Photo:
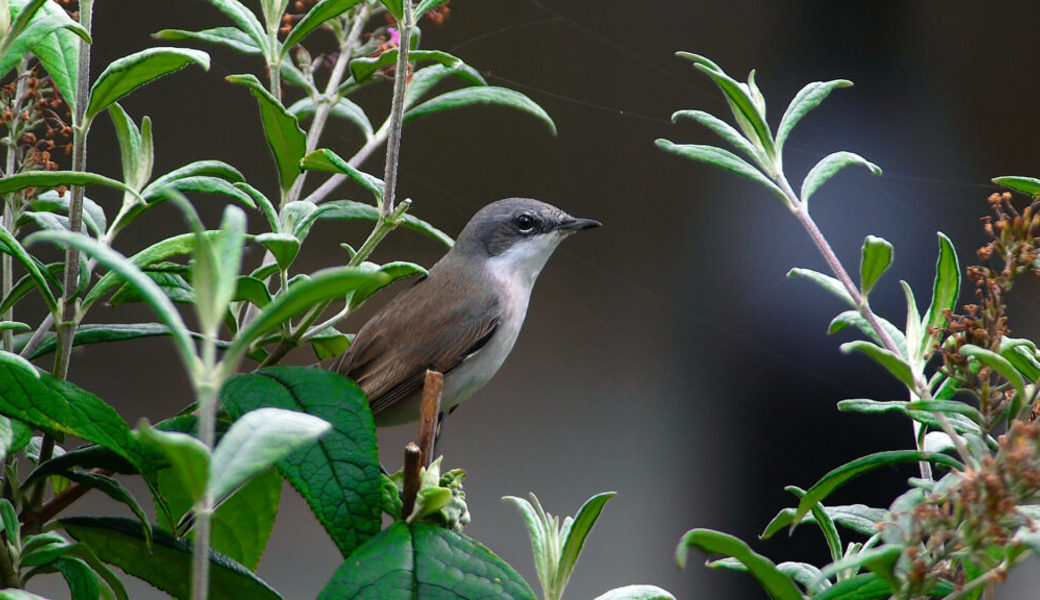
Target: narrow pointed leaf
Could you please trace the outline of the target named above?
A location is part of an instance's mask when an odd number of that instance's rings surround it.
[[[1031,177],[1015,176],[1000,176],[992,179],[993,183],[1003,186],[1015,191],[1033,196],[1040,194],[1040,179]]]
[[[399,51],[395,48],[373,57],[360,57],[351,61],[350,68],[353,84],[364,82],[373,76],[379,69],[396,64]],[[434,50],[413,50],[408,53],[409,63],[414,64],[432,61],[446,66],[450,68],[462,64],[462,60],[446,52]]]
[[[61,185],[79,185],[83,186],[99,184],[129,192],[139,199],[139,194],[134,190],[122,182],[93,173],[72,171],[31,171],[0,178],[0,194],[4,194],[30,187],[49,188],[57,187]]]
[[[218,160],[199,160],[187,164],[158,177],[145,188],[144,193],[151,189],[167,186],[173,181],[191,177],[208,176],[217,177],[235,183],[244,182],[244,177],[240,171],[226,162]]]
[[[192,550],[190,542],[178,539],[163,530],[152,528],[152,544],[147,546],[139,525],[132,520],[113,517],[68,517],[57,522],[69,535],[93,549],[101,560],[149,583],[174,597],[190,598]],[[281,596],[273,589],[243,566],[214,551],[210,551],[210,584],[209,597],[215,599],[248,598],[258,600],[281,600]]]
[[[656,145],[666,151],[694,160],[710,164],[755,181],[764,186],[784,201],[785,205],[790,206],[790,201],[780,188],[760,171],[736,155],[726,150],[712,146],[704,145],[680,145],[664,139],[657,139]]]
[[[308,35],[327,21],[345,12],[358,4],[361,0],[325,0],[313,6],[290,31],[283,42],[281,48],[281,56],[285,56],[291,48],[300,42]]]
[[[434,8],[448,1],[449,0],[421,0],[415,8],[414,10],[413,17],[416,21],[424,14]]]
[[[534,505],[525,499],[512,496],[502,497],[503,501],[514,505],[518,510],[526,526],[531,544],[533,558],[537,575],[544,594],[547,596],[552,587],[552,576],[557,566],[555,554],[556,548],[550,528],[552,524],[546,522],[543,511],[536,510]],[[537,499],[532,492],[532,500],[537,504]]]
[[[259,104],[261,119],[268,145],[274,156],[279,176],[279,181],[283,190],[289,189],[300,173],[300,162],[306,151],[306,135],[301,129],[297,120],[271,93],[267,91],[257,78],[251,74],[226,76],[226,81],[247,86]]]
[[[832,562],[841,559],[843,555],[843,548],[840,536],[833,520],[828,512],[822,502],[817,502],[810,507],[811,520],[820,528],[828,547]],[[784,490],[793,494],[800,499],[804,497],[805,491],[795,486],[787,486]],[[792,521],[789,531],[793,532],[798,523]]]
[[[811,110],[820,104],[834,89],[853,86],[853,82],[846,80],[833,80],[825,82],[812,82],[803,87],[792,100],[785,112],[777,129],[776,140],[777,153],[782,152],[783,145],[796,124]]]
[[[587,500],[577,512],[565,538],[561,540],[561,550],[555,584],[555,588],[561,592],[569,579],[587,537],[607,501],[616,496],[617,492],[605,492],[596,495]]]
[[[441,81],[450,76],[458,77],[468,84],[481,86],[488,85],[482,75],[475,69],[464,63],[450,67],[440,64],[435,64],[416,70],[412,75],[405,92],[404,105],[406,109],[412,106],[427,92]]]
[[[868,569],[883,580],[894,590],[900,589],[901,583],[893,572],[896,562],[901,556],[904,549],[902,546],[890,545],[886,545],[859,552],[834,562],[822,569],[822,577],[827,578],[849,569],[854,572],[862,568]]]
[[[350,200],[339,200],[325,203],[321,206],[327,206],[331,209],[320,214],[319,218],[326,219],[358,220],[372,222],[379,221],[379,211],[377,207],[372,205]],[[439,242],[449,248],[453,246],[454,242],[450,236],[428,222],[414,216],[409,213],[405,213],[401,227],[418,232]]]
[[[946,454],[915,451],[887,451],[876,453],[859,458],[834,469],[826,474],[809,489],[803,497],[793,518],[794,522],[800,520],[816,502],[821,502],[836,489],[851,480],[865,473],[881,467],[895,464],[927,461],[937,465],[953,469],[963,468],[960,462]]]
[[[330,107],[330,115],[348,120],[360,128],[366,140],[371,138],[373,134],[373,128],[369,119],[362,108],[348,98],[342,98]],[[313,115],[316,110],[316,106],[310,98],[303,98],[286,109],[299,119],[308,116]]]
[[[557,133],[556,126],[553,120],[543,108],[525,95],[510,89],[496,86],[474,86],[451,91],[437,96],[406,111],[403,119],[405,123],[412,121],[426,115],[471,105],[498,105],[526,112],[534,116],[547,125],[553,135]]]
[[[856,310],[846,310],[836,316],[830,323],[828,329],[828,334],[834,334],[850,326],[854,326],[869,337],[880,346],[881,341],[873,327]],[[904,332],[886,319],[877,317],[881,325],[895,344],[901,355],[906,356],[906,338]]]
[[[691,529],[684,534],[676,550],[679,567],[684,569],[688,547],[695,547],[709,554],[719,554],[737,559],[747,567],[749,571],[773,600],[801,600],[802,596],[790,578],[779,571],[771,560],[755,552],[741,540],[735,537],[721,532],[705,529]]]
[[[95,473],[69,470],[61,474],[62,476],[72,481],[98,490],[117,502],[126,505],[140,522],[146,540],[150,539],[151,530],[148,526],[149,518],[131,492],[124,487],[115,479],[109,476]]]
[[[92,85],[85,117],[89,120],[113,103],[139,87],[167,74],[177,71],[191,64],[198,64],[208,71],[209,65],[209,55],[203,52],[189,49],[168,47],[156,47],[143,50],[116,60],[109,64]]]
[[[893,260],[893,248],[891,244],[882,238],[868,235],[864,241],[861,251],[860,276],[860,288],[864,295],[869,293],[880,276],[889,268]]]
[[[0,243],[7,247],[7,252],[21,263],[39,291],[47,307],[53,315],[57,313],[57,301],[48,284],[45,274],[15,237],[11,235],[6,227],[0,227]]]
[[[53,31],[42,38],[32,46],[32,51],[40,61],[40,63],[54,82],[57,89],[70,108],[74,113],[76,103],[75,92],[78,75],[78,66],[81,37],[71,28],[62,28]]]
[[[188,492],[193,502],[201,500],[211,480],[212,460],[209,449],[197,438],[189,434],[173,431],[162,431],[146,425],[136,432],[137,437],[144,443],[162,453],[172,466],[181,483]]]
[[[302,168],[306,169],[345,174],[371,192],[378,202],[382,201],[385,185],[381,179],[356,169],[332,151],[327,149],[319,149],[306,155],[300,164]]]
[[[706,112],[697,110],[681,110],[673,113],[671,120],[674,124],[681,118],[687,118],[698,122],[710,129],[753,162],[760,165],[766,162],[760,151],[737,130],[726,122]]]
[[[814,192],[834,175],[844,168],[853,165],[859,165],[864,167],[873,175],[879,175],[883,172],[878,166],[851,152],[841,151],[831,154],[820,160],[808,173],[802,183],[800,198],[803,202],[807,202]]]
[[[264,48],[267,42],[264,28],[254,13],[243,4],[237,0],[209,0],[209,3],[215,6],[231,19],[238,27],[245,34],[255,43],[257,47]]]
[[[97,241],[82,235],[69,232],[43,231],[30,236],[26,241],[45,241],[68,244],[81,250],[98,261],[101,265],[116,273],[130,285],[136,288],[145,300],[153,309],[161,321],[170,328],[173,339],[186,368],[193,369],[196,359],[194,345],[191,340],[189,332],[180,314],[159,287],[132,262],[111,248],[102,245]]]
[[[847,353],[854,351],[859,351],[869,356],[907,386],[912,389],[915,385],[913,371],[903,358],[871,342],[858,340],[852,342],[848,342],[840,346],[841,351]]]
[[[921,350],[922,354],[929,352],[937,339],[937,335],[929,332],[943,327],[946,323],[946,317],[943,310],[955,310],[961,284],[959,261],[951,240],[944,233],[938,232],[940,250],[936,265],[936,273],[933,286],[932,300],[923,320],[924,337]]]
[[[197,31],[189,31],[177,29],[164,29],[152,35],[156,38],[173,41],[192,40],[221,45],[246,54],[259,54],[263,52],[261,48],[253,38],[242,30],[234,27],[223,26]]]
[[[960,349],[961,354],[975,359],[998,373],[1003,377],[1021,394],[1025,383],[1019,373],[1010,362],[999,354],[990,350],[973,345],[967,344]]]
[[[357,600],[428,600],[460,598],[493,598],[501,600],[536,600],[534,593],[513,569],[484,546],[466,537],[432,525],[398,521],[359,548],[333,575],[330,581],[318,596],[319,600],[350,598]]]
[[[787,272],[787,277],[792,277],[797,276],[807,279],[816,283],[829,292],[830,292],[854,308],[857,306],[845,286],[838,279],[813,270],[802,268],[793,268]]]
[[[232,377],[221,391],[221,403],[235,417],[263,407],[271,407],[307,413],[319,417],[332,425],[332,430],[315,444],[298,450],[278,461],[277,466],[285,477],[302,495],[345,557],[361,544],[379,531],[381,523],[381,487],[376,439],[371,412],[360,388],[348,379],[328,371],[302,367],[275,367]]]

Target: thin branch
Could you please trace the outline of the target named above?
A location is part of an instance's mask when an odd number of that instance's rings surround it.
[[[414,509],[416,497],[420,486],[420,471],[422,463],[422,452],[418,446],[413,442],[409,442],[405,448],[404,465],[404,477],[402,495],[402,510],[401,515],[402,519],[406,519],[410,516]]]
[[[403,0],[403,23],[399,23],[400,37],[390,117],[390,128],[386,156],[384,176],[385,187],[384,196],[380,208],[381,215],[388,219],[394,211],[394,202],[403,122],[404,98],[409,70],[408,55],[413,21],[411,0]]]
[[[428,369],[425,374],[418,431],[418,443],[424,458],[424,466],[428,467],[433,459],[433,452],[437,435],[438,419],[441,409],[441,399],[443,387],[443,374],[433,369]]]

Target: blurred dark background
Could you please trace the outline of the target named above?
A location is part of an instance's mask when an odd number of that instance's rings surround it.
[[[606,225],[566,242],[541,276],[521,339],[498,377],[450,419],[441,445],[447,466],[464,466],[472,523],[465,532],[490,546],[537,587],[522,519],[498,498],[535,492],[550,513],[571,514],[591,494],[615,489],[574,574],[567,598],[588,598],[629,583],[656,583],[682,598],[764,598],[750,576],[706,570],[695,555],[684,572],[675,567],[674,548],[683,531],[693,527],[713,527],[738,535],[775,560],[827,561],[819,532],[805,526],[790,539],[756,540],[775,512],[793,502],[784,485],[810,486],[824,472],[863,453],[911,446],[910,424],[902,419],[837,413],[834,403],[843,398],[901,399],[901,388],[864,357],[841,355],[825,327],[841,306],[810,283],[783,276],[793,266],[825,268],[808,239],[774,196],[744,179],[658,151],[653,140],[718,143],[696,124],[668,122],[675,109],[697,108],[730,118],[714,84],[672,54],[680,49],[707,55],[739,80],[755,67],[774,127],[791,97],[808,81],[848,77],[856,87],[837,91],[801,123],[787,147],[786,170],[795,182],[821,157],[837,149],[857,152],[886,170],[880,179],[850,169],[815,195],[813,213],[839,255],[853,271],[864,235],[882,235],[896,247],[896,261],[871,298],[876,310],[901,324],[905,310],[897,280],[907,279],[923,303],[930,295],[939,230],[951,236],[965,265],[983,240],[978,224],[995,175],[1040,175],[1036,151],[1040,4],[1019,2],[607,2],[547,0],[451,1],[452,17],[441,27],[424,26],[422,46],[452,52],[483,72],[492,84],[518,88],[546,108],[559,126],[558,137],[526,115],[498,108],[471,108],[423,119],[405,128],[399,193],[416,201],[412,212],[454,235],[480,206],[497,198],[530,195]],[[214,60],[209,73],[193,67],[139,90],[122,103],[134,118],[151,115],[157,148],[156,174],[197,159],[218,158],[237,166],[254,185],[271,192],[276,185],[252,97],[222,77],[261,69],[259,59],[207,47]],[[129,422],[167,417],[189,402],[190,390],[168,341],[152,340],[76,352],[71,380],[116,405]],[[342,560],[296,493],[287,488],[275,533],[259,572],[287,598],[313,598]],[[156,44],[148,35],[164,27],[196,29],[230,24],[203,0],[132,2],[98,0],[95,11],[94,75],[115,58]],[[338,242],[360,243],[368,228],[325,222],[317,227],[295,268],[308,271],[344,261]],[[877,472],[841,491],[834,500],[888,506],[912,471]],[[128,253],[185,226],[175,208],[167,205],[129,229],[116,246]],[[403,230],[385,241],[375,260],[408,259],[430,266],[443,250],[433,243]],[[107,117],[98,119],[89,146],[89,168],[118,178],[118,152]],[[1010,311],[1013,333],[1037,336],[1037,286],[1021,285]],[[1000,589],[999,598],[1031,598],[1040,583],[1033,564]],[[382,460],[393,466],[413,431],[402,427],[382,435]],[[322,144],[346,154],[359,142],[350,125],[330,127]],[[95,321],[148,319],[147,310],[123,307],[90,314]],[[388,84],[360,98],[377,115],[385,114],[390,90]],[[198,200],[205,219],[216,224],[221,206],[212,198]],[[117,510],[95,497],[77,511]],[[95,199],[114,212],[118,199],[98,189]],[[381,175],[381,152],[364,167]],[[159,597],[140,583],[135,598]],[[308,363],[313,357],[300,350],[289,362]],[[365,198],[346,187],[340,197]]]

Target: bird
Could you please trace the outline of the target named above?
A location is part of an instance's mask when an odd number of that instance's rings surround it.
[[[485,385],[497,372],[513,348],[524,321],[535,280],[560,242],[575,232],[602,226],[597,220],[573,217],[553,205],[530,198],[509,198],[490,203],[477,211],[460,233],[453,247],[430,268],[427,275],[383,305],[361,328],[346,351],[331,363],[332,370],[355,381],[367,397],[377,427],[395,426],[419,419],[423,381],[428,368],[444,374],[440,414],[451,412]]]

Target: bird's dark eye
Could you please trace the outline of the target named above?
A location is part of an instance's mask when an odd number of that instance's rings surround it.
[[[519,215],[514,218],[514,224],[519,231],[523,233],[530,233],[535,227],[535,219],[530,215],[525,213]]]

